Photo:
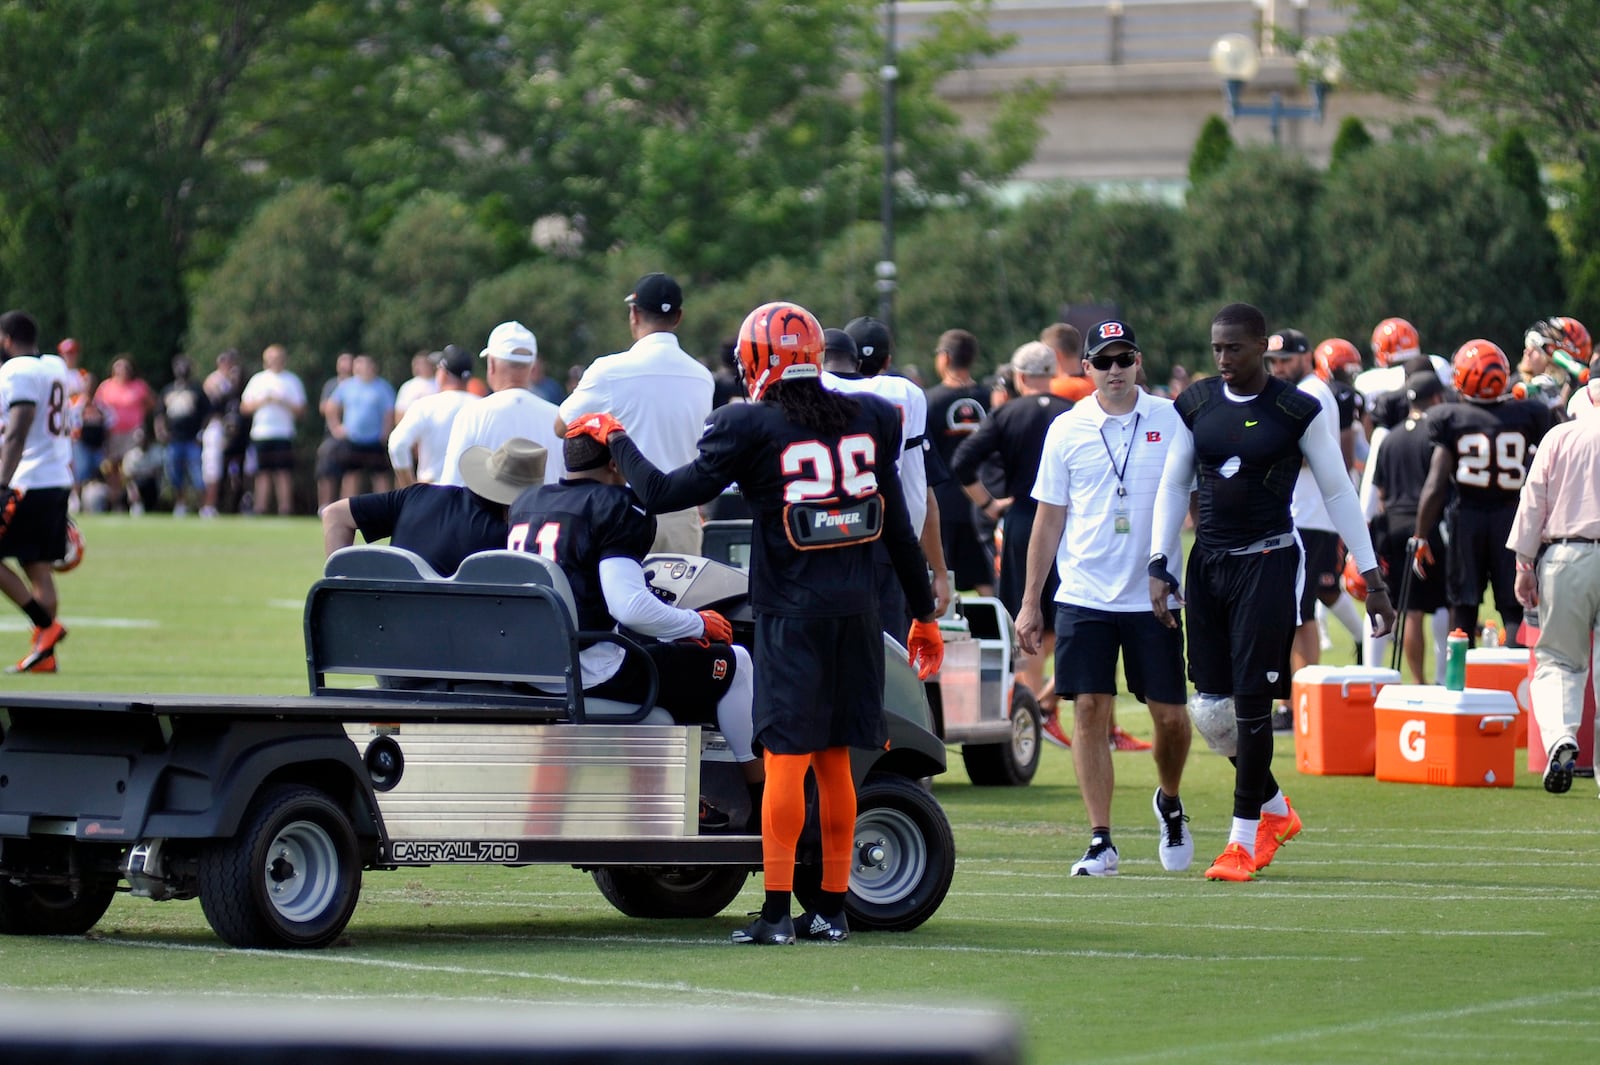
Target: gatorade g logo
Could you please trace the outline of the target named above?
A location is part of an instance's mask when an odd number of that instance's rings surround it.
[[[1413,719],[1404,722],[1399,732],[1399,746],[1401,757],[1410,762],[1420,762],[1424,760],[1426,752],[1425,719]]]

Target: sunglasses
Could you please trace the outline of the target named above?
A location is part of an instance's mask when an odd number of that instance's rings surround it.
[[[1088,359],[1089,364],[1097,371],[1108,371],[1114,365],[1120,368],[1128,368],[1134,365],[1138,353],[1132,350],[1112,355],[1097,355]]]

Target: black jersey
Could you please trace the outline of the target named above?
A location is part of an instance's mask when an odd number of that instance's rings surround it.
[[[1322,407],[1317,398],[1272,376],[1268,378],[1262,392],[1243,403],[1227,399],[1221,378],[1204,378],[1185,388],[1176,402],[1177,411],[1193,436],[1199,499],[1196,546],[1216,550],[1239,548],[1292,528],[1290,505],[1303,457],[1299,441]]]
[[[1030,499],[1041,459],[1045,437],[1053,420],[1073,407],[1072,401],[1047,393],[1019,397],[1004,404],[957,448],[951,467],[958,483],[971,484],[979,480],[981,462],[992,455],[998,455],[1004,478],[1002,495],[1026,501]]]
[[[1341,431],[1351,427],[1357,418],[1364,414],[1365,402],[1364,397],[1347,382],[1339,378],[1334,378],[1328,383],[1335,400],[1339,419],[1338,426]]]
[[[650,550],[656,535],[656,523],[628,488],[589,480],[563,480],[557,483],[524,490],[510,508],[508,545],[515,549],[536,553],[559,564],[572,589],[579,628],[606,632],[617,625],[607,606],[600,580],[600,565],[603,559],[618,557],[641,561]]]
[[[988,390],[977,383],[971,385],[957,386],[938,385],[926,392],[928,408],[926,427],[927,437],[948,467],[958,446],[982,425],[988,417]]]
[[[911,528],[896,468],[901,442],[899,411],[875,395],[860,393],[847,397],[859,408],[842,433],[822,434],[790,421],[774,401],[727,405],[711,412],[695,461],[668,474],[655,469],[625,435],[612,440],[613,456],[648,508],[658,514],[704,503],[736,480],[755,518],[751,565],[751,603],[757,613],[801,617],[844,616],[877,610],[872,540],[852,538],[846,521],[854,521],[864,501],[880,499],[871,507],[915,618],[932,613],[933,603],[923,556]],[[834,542],[797,540],[794,517],[803,507],[812,511],[815,529],[824,529],[832,515],[844,537]]]
[[[1434,448],[1427,415],[1408,418],[1392,429],[1382,440],[1377,453],[1372,483],[1382,494],[1385,513],[1391,516],[1391,526],[1396,522],[1413,523],[1430,466]]]
[[[1484,403],[1468,401],[1441,404],[1431,409],[1428,419],[1432,444],[1449,452],[1455,461],[1453,475],[1461,507],[1493,510],[1516,507],[1534,449],[1549,428],[1550,410],[1538,401],[1509,399],[1500,402]]]

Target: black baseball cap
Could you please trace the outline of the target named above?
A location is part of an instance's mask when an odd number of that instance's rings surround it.
[[[1084,358],[1090,358],[1115,343],[1125,343],[1137,351],[1138,345],[1133,329],[1122,321],[1113,319],[1101,322],[1090,329],[1085,338]]]
[[[463,379],[470,376],[473,368],[473,358],[469,353],[450,343],[441,351],[431,353],[430,358],[436,366],[441,366],[452,376]]]
[[[1302,332],[1293,328],[1281,330],[1271,335],[1268,342],[1267,358],[1278,358],[1309,353],[1312,349],[1308,337]]]
[[[829,328],[823,331],[825,355],[846,355],[854,362],[859,359],[859,352],[856,343],[850,334],[840,329]]]
[[[891,332],[884,322],[869,316],[855,318],[845,325],[844,330],[856,344],[859,362],[864,370],[878,370],[893,355],[894,345]]]
[[[665,273],[655,272],[644,275],[637,281],[625,302],[653,314],[668,315],[681,309],[683,302],[682,289],[677,281]]]

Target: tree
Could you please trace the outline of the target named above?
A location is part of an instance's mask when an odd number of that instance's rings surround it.
[[[1548,218],[1548,204],[1544,191],[1539,165],[1526,139],[1519,130],[1511,129],[1502,134],[1490,149],[1487,157],[1489,165],[1499,172],[1509,185],[1523,194],[1536,219],[1543,225]]]
[[[1580,173],[1568,219],[1573,248],[1566,270],[1568,300],[1564,314],[1571,314],[1585,324],[1593,335],[1600,332],[1600,246],[1593,237],[1600,232],[1600,166],[1589,166]],[[1596,153],[1592,158],[1600,158]]]
[[[1356,115],[1348,115],[1341,122],[1330,150],[1330,169],[1335,169],[1346,163],[1355,155],[1371,146],[1374,142],[1364,123]]]
[[[1197,188],[1226,165],[1233,153],[1235,144],[1226,121],[1219,115],[1213,114],[1206,120],[1196,141],[1189,160],[1188,174],[1190,189]]]

